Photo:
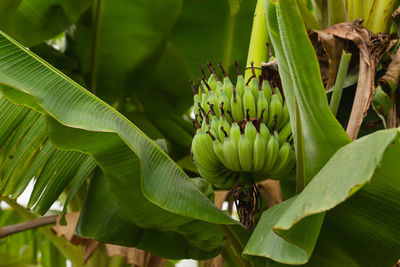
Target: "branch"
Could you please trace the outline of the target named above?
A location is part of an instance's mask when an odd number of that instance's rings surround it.
[[[56,223],[56,218],[57,220],[58,215],[54,215],[50,216],[47,216],[39,217],[30,221],[25,222],[13,225],[7,226],[0,228],[0,238],[1,238],[14,234],[24,231]]]
[[[50,228],[46,226],[38,229],[42,234],[46,236],[49,241],[67,258],[70,260],[73,266],[81,266],[83,261],[83,255],[80,249],[71,246],[67,246],[67,242],[65,239],[57,237],[51,230]],[[28,211],[22,206],[18,204],[15,200],[12,200],[6,197],[0,197],[0,201],[4,201],[14,209],[18,214],[26,219],[31,220],[36,219],[37,215]]]

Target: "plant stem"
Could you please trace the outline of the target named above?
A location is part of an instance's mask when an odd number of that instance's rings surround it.
[[[395,8],[397,1],[395,0],[374,0],[366,25],[367,29],[375,33],[383,32],[387,34],[390,29],[392,16],[391,15]]]
[[[348,19],[345,2],[344,0],[328,0],[328,6],[327,4],[328,12],[327,11],[328,15],[329,26],[331,26],[338,23],[347,21]]]
[[[363,25],[366,26],[369,16],[371,12],[372,6],[374,2],[374,0],[365,0],[364,3],[362,13],[362,17],[364,20]]]
[[[343,89],[344,82],[345,80],[348,68],[351,58],[352,54],[347,52],[344,49],[341,56],[341,58],[335,83],[333,90],[332,97],[330,103],[330,107],[334,116],[336,116],[341,97]]]
[[[305,25],[307,29],[312,29],[321,30],[322,28],[320,23],[307,7],[307,1],[301,0],[296,0],[298,6],[303,19]]]
[[[70,246],[67,246],[67,242],[63,239],[58,237],[52,232],[50,226],[38,228],[39,231],[42,232],[65,257],[70,260],[73,266],[82,266],[83,256],[81,251]],[[5,201],[15,211],[21,216],[28,220],[36,219],[37,215],[28,211],[17,203],[16,202],[5,197],[0,197],[0,201]]]
[[[96,10],[95,15],[94,26],[92,42],[91,56],[90,67],[90,83],[89,87],[91,92],[94,94],[96,93],[96,74],[97,70],[96,65],[97,54],[98,42],[99,22],[100,22],[101,1],[102,0],[97,0]]]
[[[352,21],[362,17],[363,3],[364,0],[347,0],[347,8],[349,21]]]
[[[266,44],[269,38],[266,19],[265,8],[264,0],[258,0],[257,3],[254,15],[253,23],[250,42],[247,59],[246,68],[251,66],[251,62],[254,62],[254,66],[260,68],[261,66],[261,62],[266,61],[267,57],[267,48]],[[252,74],[251,70],[247,69],[245,72],[245,80],[247,81]],[[261,70],[256,69],[256,75],[258,76],[261,72]]]
[[[323,1],[321,0],[311,0],[312,6],[313,7],[314,15],[317,21],[321,24],[322,24],[323,20],[322,10],[323,6]]]

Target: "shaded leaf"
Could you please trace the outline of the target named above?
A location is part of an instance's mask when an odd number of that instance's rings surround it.
[[[9,89],[8,96],[12,98],[16,92],[25,92],[24,98],[18,98],[19,101],[35,100],[51,116],[57,120],[48,117],[49,131],[57,134],[50,134],[52,141],[65,149],[77,149],[93,155],[97,161],[103,161],[103,169],[116,178],[109,180],[114,188],[139,191],[138,195],[115,193],[119,203],[124,206],[124,210],[131,215],[133,220],[141,220],[145,221],[144,217],[140,218],[133,216],[132,203],[136,202],[138,207],[148,208],[152,206],[160,211],[165,209],[164,213],[172,212],[187,216],[183,221],[187,220],[192,217],[207,221],[218,223],[232,223],[231,219],[216,208],[194,185],[187,177],[164,152],[131,123],[107,105],[67,78],[50,66],[3,35],[0,39],[0,82],[13,86],[16,90]],[[14,63],[8,54],[19,55],[19,61]],[[163,222],[156,222],[153,218],[154,224],[162,226]],[[120,159],[115,152],[120,152]],[[141,172],[140,178],[136,175]],[[151,203],[146,199],[151,199]]]
[[[74,36],[77,54],[82,64],[82,71],[85,76],[90,89],[97,92],[95,93],[110,104],[138,88],[138,82],[131,76],[141,77],[132,74],[139,72],[143,74],[143,70],[148,70],[145,63],[151,68],[161,55],[168,35],[178,16],[182,0],[159,0],[150,2],[145,0],[135,1],[120,0],[116,1],[104,0],[100,2],[98,17],[96,21],[96,6],[91,12],[87,12],[77,24]],[[94,33],[97,29],[98,38],[94,40]],[[96,47],[96,49],[87,49],[90,47]]]
[[[309,184],[301,194],[266,211],[263,215],[258,228],[246,247],[245,253],[268,257],[281,262],[295,264],[306,263],[311,256],[311,263],[320,264],[324,261],[324,266],[337,266],[337,264],[360,264],[357,266],[376,266],[377,262],[389,266],[397,260],[396,249],[399,245],[400,235],[395,222],[398,218],[392,218],[398,214],[398,208],[400,184],[397,178],[400,174],[400,170],[397,163],[400,158],[400,134],[398,129],[380,131],[360,139],[342,148],[334,155]],[[306,222],[324,211],[328,211],[323,228],[313,256],[311,254],[315,244],[304,242],[308,237],[304,236],[302,241],[298,239],[300,229],[305,233],[312,228],[306,227]],[[290,248],[286,250],[268,248],[271,240]],[[257,238],[257,233],[268,234],[264,239]],[[335,251],[328,257],[325,251]],[[371,237],[374,241],[367,241]],[[370,253],[366,251],[375,251]]]
[[[120,246],[107,244],[106,247],[108,256],[112,257],[113,256],[119,255],[124,257],[126,263],[131,264],[135,267],[143,267],[147,266],[162,267],[164,266],[165,259],[144,251],[135,248],[131,248]]]
[[[78,20],[80,16],[91,4],[93,0],[70,0],[66,1],[52,0],[40,0],[32,1],[26,0],[22,1],[5,1],[4,4],[0,5],[0,14],[4,13],[8,16],[2,16],[4,24],[2,22],[0,29],[8,33],[26,46],[31,46],[52,38],[63,31]]]
[[[295,119],[295,99],[297,100],[303,129],[301,133],[296,132],[295,120],[292,120],[292,132],[297,135],[301,135],[304,140],[305,171],[306,181],[310,181],[312,178],[335,152],[340,147],[350,142],[350,140],[339,123],[331,113],[326,96],[320,75],[318,61],[311,43],[304,27],[299,27],[302,23],[302,19],[293,0],[280,0],[276,3],[272,1],[267,1],[267,20],[271,39],[277,56],[279,68],[279,72],[282,82],[283,88],[288,104],[290,116]]]
[[[145,250],[160,256],[174,259],[189,258],[201,259],[210,258],[218,254],[222,248],[223,244],[223,235],[219,226],[205,223],[190,223],[174,232],[170,231],[160,231],[138,227],[128,218],[118,205],[113,195],[110,191],[106,178],[101,173],[92,178],[87,198],[81,214],[77,228],[77,233],[81,236],[94,238],[105,243],[134,247]]]
[[[224,67],[229,70],[234,71],[233,61],[237,60],[244,67],[247,55],[248,43],[250,39],[252,21],[256,1],[241,1],[239,10],[237,13],[238,1],[231,1],[235,3],[235,13],[231,13],[228,1],[221,1],[203,0],[201,1],[184,1],[181,15],[177,23],[172,32],[171,41],[177,49],[184,60],[188,68],[190,77],[200,77],[200,72],[198,68],[198,64],[205,64],[210,60],[216,64],[220,62],[224,63]]]

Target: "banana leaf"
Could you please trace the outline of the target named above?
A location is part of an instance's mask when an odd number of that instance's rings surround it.
[[[398,129],[383,132],[379,132],[361,139],[351,144],[343,129],[330,112],[323,89],[317,59],[307,35],[298,9],[295,2],[290,0],[280,0],[276,2],[267,0],[267,19],[271,38],[276,52],[284,90],[289,103],[298,102],[297,114],[301,119],[301,128],[295,134],[304,141],[304,158],[301,162],[306,162],[304,167],[308,184],[300,194],[264,212],[261,219],[244,252],[250,255],[266,257],[278,262],[288,264],[305,264],[310,260],[309,264],[317,266],[336,266],[340,264],[347,266],[376,266],[377,261],[392,266],[397,258],[393,250],[398,245],[395,239],[385,239],[389,234],[396,235],[397,230],[382,216],[382,221],[374,219],[374,214],[381,209],[392,215],[398,212],[396,205],[389,204],[397,201],[394,194],[384,192],[398,192],[398,182],[393,180],[400,175],[394,162],[400,158],[391,151],[397,149]],[[369,256],[370,247],[365,241],[366,236],[375,236],[374,241],[380,249]],[[381,234],[381,238],[372,233],[372,227]],[[379,166],[386,168],[392,175],[385,174]],[[363,207],[362,211],[355,213],[356,207]],[[360,199],[364,199],[368,206],[364,206]],[[296,110],[292,105],[291,112],[296,114]],[[326,251],[335,251],[327,256]],[[389,161],[387,155],[393,157]]]
[[[195,229],[199,229],[199,236],[205,235],[214,229],[213,224],[236,224],[233,220],[225,213],[216,208],[210,200],[203,194],[183,171],[169,158],[167,154],[130,122],[112,108],[7,36],[3,32],[0,37],[0,83],[6,86],[1,87],[3,94],[16,104],[25,105],[42,113],[46,118],[46,123],[50,140],[58,149],[77,151],[91,155],[107,177],[107,183],[117,204],[126,215],[135,225],[160,231],[171,231],[182,232],[185,237],[193,237],[193,232],[186,229],[189,225],[196,225]],[[57,188],[63,187],[61,182]],[[97,217],[92,219],[98,221]]]
[[[104,174],[97,172],[94,176],[91,181],[87,198],[82,210],[77,227],[77,233],[84,237],[94,238],[103,242],[125,246],[133,246],[166,258],[175,259],[189,258],[198,259],[206,259],[214,257],[221,252],[221,249],[224,245],[224,236],[219,226],[214,224],[208,224],[209,232],[202,231],[201,227],[205,227],[204,223],[194,222],[187,224],[178,231],[160,231],[138,227],[126,216],[117,203],[111,191],[106,178]]]
[[[400,232],[396,223],[400,218],[400,184],[399,180],[400,170],[398,163],[400,159],[400,129],[391,129],[379,131],[364,137],[340,149],[335,154],[308,185],[302,193],[264,212],[258,226],[244,251],[247,254],[267,257],[286,264],[304,264],[310,259],[309,266],[391,266],[398,260],[399,256],[397,249],[400,244]],[[312,228],[304,227],[304,221],[310,220],[326,211],[325,219],[316,245],[307,241],[319,236],[311,236]]]
[[[27,46],[35,45],[52,38],[61,33],[77,21],[83,12],[92,4],[92,0],[37,0],[33,1],[25,0],[7,0],[0,3],[0,30],[3,30],[23,44]]]
[[[76,30],[72,35],[74,49],[82,66],[82,72],[86,79],[89,89],[105,101],[111,104],[129,95],[135,90],[140,87],[141,77],[150,75],[154,80],[154,72],[166,46],[167,39],[179,15],[182,0],[160,0],[152,1],[140,0],[136,1],[122,0],[102,0],[83,15],[76,25]]]

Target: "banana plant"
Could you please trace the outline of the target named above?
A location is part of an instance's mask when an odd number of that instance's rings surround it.
[[[60,224],[66,224],[65,215],[71,211],[81,211],[75,232],[79,236],[104,243],[138,248],[167,259],[185,259],[208,260],[222,254],[226,266],[304,265],[313,266],[393,266],[399,258],[400,233],[396,223],[399,219],[400,170],[398,166],[400,137],[397,121],[397,83],[400,73],[396,71],[398,40],[396,29],[396,1],[313,1],[297,0],[219,1],[203,0],[198,2],[174,0],[150,2],[146,1],[66,1],[40,0],[35,6],[26,0],[0,3],[1,22],[0,45],[0,198],[27,220],[48,213],[53,203],[62,199],[64,206],[60,213]],[[28,254],[18,254],[18,264],[39,264],[38,255],[51,255],[42,265],[65,264],[65,257],[78,267],[81,263],[82,251],[75,247],[66,249],[47,227],[12,236],[1,251],[13,254],[27,239],[33,242]],[[283,202],[272,206],[260,197],[257,183],[266,179],[279,179]],[[214,205],[214,190],[232,190],[240,222]],[[1,226],[22,222],[20,218],[8,210],[0,214]],[[26,209],[15,202],[33,180],[34,185]],[[110,259],[100,256],[92,258],[95,265]],[[194,118],[194,138],[190,120],[191,112]],[[210,61],[221,63],[218,71]],[[117,260],[112,267],[125,265]],[[210,74],[200,65],[207,64]],[[190,77],[194,95],[190,94]]]

